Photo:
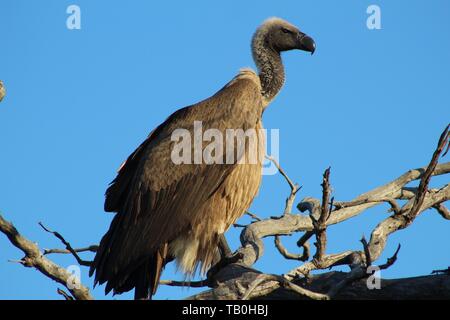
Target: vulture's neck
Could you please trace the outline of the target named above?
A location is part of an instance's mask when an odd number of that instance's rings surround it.
[[[285,78],[284,67],[281,58],[280,53],[275,50],[268,45],[266,34],[262,32],[257,32],[254,36],[252,43],[252,50],[253,58],[258,69],[262,88],[262,93],[264,100],[265,107],[273,100],[283,86]]]

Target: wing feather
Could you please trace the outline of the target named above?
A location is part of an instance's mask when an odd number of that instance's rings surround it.
[[[186,164],[176,165],[170,159],[173,142],[170,136],[175,129],[184,128],[193,134],[193,121],[202,121],[203,131],[213,127],[224,133],[226,129],[244,129],[253,128],[261,115],[262,105],[259,83],[246,76],[238,76],[215,95],[195,105],[178,110],[152,132],[146,140],[132,153],[121,167],[116,177],[106,192],[105,210],[117,212],[109,229],[102,240],[90,272],[96,271],[96,282],[102,283],[108,281],[108,289],[115,288],[127,281],[127,276],[153,254],[181,233],[192,229],[191,224],[204,203],[220,186],[235,167],[235,164]]]

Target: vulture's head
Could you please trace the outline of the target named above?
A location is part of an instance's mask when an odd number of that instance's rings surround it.
[[[274,50],[277,52],[292,50],[296,49],[314,53],[316,47],[313,39],[285,20],[278,18],[270,18],[263,23],[257,30],[253,38],[253,46],[261,44]]]

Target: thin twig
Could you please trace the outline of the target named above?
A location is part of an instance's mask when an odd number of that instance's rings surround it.
[[[401,248],[401,244],[399,244],[393,256],[387,259],[387,262],[385,264],[378,266],[380,269],[381,270],[387,269],[388,268],[394,264],[397,260],[398,254]]]
[[[363,235],[360,241],[363,245],[364,252],[365,256],[366,266],[368,267],[372,265],[372,261],[370,253],[370,249],[368,243],[366,239]]]
[[[44,249],[43,255],[53,254],[71,254],[71,251],[70,251],[66,249]],[[74,248],[73,250],[78,253],[81,252],[96,252],[98,249],[98,245],[92,245],[87,247],[81,248]]]
[[[62,295],[65,299],[66,300],[73,300],[75,299],[63,290],[59,288],[58,287],[57,292],[58,294]]]
[[[285,179],[289,185],[291,191],[290,194],[286,200],[285,211],[284,209],[283,216],[292,212],[292,208],[295,200],[296,195],[301,188],[302,187],[293,182],[282,168],[275,158],[274,158],[270,156],[266,155],[266,158],[274,163],[274,164],[280,173]]]
[[[294,260],[303,261],[307,261],[309,257],[309,252],[308,250],[304,250],[303,254],[295,254],[291,253],[286,249],[282,243],[279,235],[275,235],[274,240],[275,246],[283,257],[287,259]]]
[[[248,211],[246,211],[245,214],[249,216],[253,219],[257,221],[260,221],[263,220],[256,215]]]
[[[233,227],[238,228],[246,228],[247,226],[248,225],[238,224],[239,223],[235,223],[234,222]]]
[[[352,201],[344,202],[343,201],[334,203],[335,210],[357,206],[364,204],[371,203],[378,203],[387,202],[391,207],[389,211],[396,213],[400,212],[400,208],[395,199],[391,198],[372,199],[368,198],[363,198],[365,199],[357,199]]]
[[[92,265],[92,261],[86,261],[80,258],[76,251],[73,249],[69,242],[67,242],[61,234],[57,232],[51,230],[44,226],[42,222],[39,222],[39,225],[47,232],[52,234],[56,237],[65,245],[67,250],[73,255],[79,264],[84,266],[88,266]]]
[[[185,281],[165,280],[161,280],[160,279],[159,284],[163,285],[179,287],[194,287],[192,288],[206,287],[210,285],[210,281],[206,279],[207,280],[193,281]]]
[[[269,161],[273,162],[277,169],[284,178],[285,178],[291,189],[291,190],[295,190],[296,189],[296,185],[289,177],[286,173],[281,167],[277,160],[274,158],[268,155],[266,155],[266,157]]]

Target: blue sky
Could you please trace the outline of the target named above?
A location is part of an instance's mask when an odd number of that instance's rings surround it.
[[[427,164],[441,132],[449,121],[450,99],[448,88],[450,73],[450,3],[446,1],[381,1],[377,0],[313,1],[164,1],[71,1],[55,0],[39,1],[3,0],[0,4],[0,25],[2,44],[0,52],[0,79],[5,82],[8,95],[0,105],[0,209],[5,218],[12,221],[25,236],[37,242],[43,248],[60,247],[60,243],[38,227],[38,220],[60,232],[77,247],[97,243],[108,227],[112,216],[103,212],[104,192],[120,164],[151,130],[175,110],[210,96],[232,78],[241,67],[253,66],[249,46],[251,36],[257,26],[268,17],[279,16],[292,22],[315,39],[318,48],[313,57],[300,51],[283,54],[287,76],[286,86],[264,115],[265,127],[279,129],[281,164],[291,177],[303,186],[298,198],[320,195],[321,176],[325,167],[332,166],[331,180],[337,200],[346,200],[395,178],[407,170]],[[450,225],[432,210],[422,214],[411,227],[392,236],[381,261],[391,255],[398,243],[403,243],[398,262],[390,269],[383,272],[382,277],[401,277],[428,274],[434,269],[448,267],[450,259],[446,244],[450,242]],[[0,234],[0,299],[58,299],[57,285],[37,272],[6,261],[21,258],[21,254]],[[360,248],[361,234],[369,235],[374,226],[386,216],[387,207],[383,206],[329,229],[329,253]],[[250,210],[264,218],[281,213],[289,188],[280,175],[264,177],[262,187]],[[295,263],[283,259],[273,248],[273,239],[267,239],[266,253],[256,266],[266,272],[281,273],[295,267]],[[373,3],[381,7],[382,30],[368,30],[366,8]],[[67,30],[66,9],[71,3],[81,7],[81,30]],[[199,291],[161,286],[155,299],[181,298]],[[233,229],[227,235],[232,247],[237,248],[239,231]],[[163,279],[182,279],[170,265],[163,275]],[[75,263],[70,257],[53,256],[64,267]],[[296,237],[282,239],[294,252]],[[105,299],[101,286],[93,291],[96,298]],[[432,180],[435,185],[448,183],[448,176]],[[91,285],[86,269],[82,269],[82,282]],[[116,299],[130,299],[132,294],[124,294]]]

